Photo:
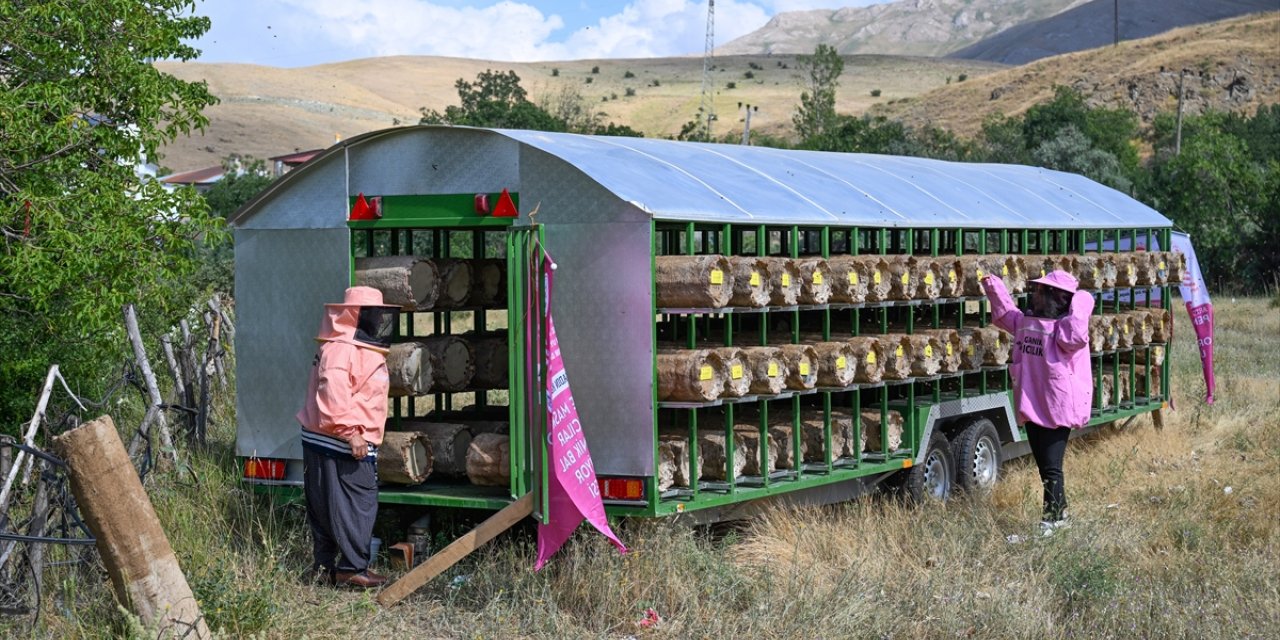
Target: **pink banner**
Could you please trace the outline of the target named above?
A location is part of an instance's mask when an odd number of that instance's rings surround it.
[[[1216,386],[1213,365],[1213,347],[1214,319],[1213,308],[1189,236],[1175,231],[1171,236],[1171,248],[1183,254],[1186,259],[1186,269],[1179,289],[1193,324],[1199,348],[1206,388],[1206,404],[1214,404]]]
[[[626,549],[609,527],[587,443],[571,392],[549,306],[547,316],[547,383],[549,479],[547,500],[548,522],[538,526],[537,559],[535,569],[540,569],[552,555],[557,552],[585,518],[624,554]],[[550,276],[548,272],[547,278],[549,290]]]

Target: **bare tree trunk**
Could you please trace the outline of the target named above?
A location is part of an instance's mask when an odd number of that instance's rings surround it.
[[[23,445],[34,446],[34,437],[44,417],[54,381],[59,377],[59,367],[55,364],[50,367],[46,380],[37,403],[36,409],[23,437]],[[15,457],[13,463],[8,472],[2,489],[0,489],[0,514],[7,513],[12,487],[29,456],[25,451],[19,451]]]

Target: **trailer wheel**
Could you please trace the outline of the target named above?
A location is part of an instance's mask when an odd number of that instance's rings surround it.
[[[953,447],[956,457],[956,476],[957,486],[963,490],[975,490],[990,491],[998,481],[1001,463],[1001,446],[999,437],[994,425],[989,419],[981,418],[970,424],[954,440]]]
[[[922,502],[926,499],[946,500],[951,494],[955,476],[955,464],[949,441],[940,430],[933,430],[922,463],[900,472],[885,482],[893,495],[912,502]]]

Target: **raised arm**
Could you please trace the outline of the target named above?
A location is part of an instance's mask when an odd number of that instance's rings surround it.
[[[1089,318],[1095,308],[1095,301],[1092,295],[1085,291],[1077,291],[1073,294],[1068,315],[1059,320],[1055,327],[1055,338],[1060,349],[1067,351],[1075,351],[1089,345],[1089,337],[1088,332]]]
[[[991,304],[991,314],[992,322],[998,327],[1010,333],[1016,333],[1018,325],[1024,315],[1011,298],[1002,280],[993,274],[989,274],[983,277],[982,282],[987,297]]]

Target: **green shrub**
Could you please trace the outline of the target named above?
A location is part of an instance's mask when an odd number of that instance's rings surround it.
[[[881,95],[881,90],[879,89],[873,89],[869,94],[873,97],[880,97]]]

